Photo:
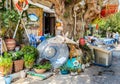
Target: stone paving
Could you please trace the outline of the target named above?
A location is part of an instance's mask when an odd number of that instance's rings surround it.
[[[20,79],[12,83],[13,84],[120,84],[120,56],[113,56],[113,59],[112,66],[108,68],[106,68],[98,66],[92,66],[88,68],[86,68],[84,72],[83,72],[79,75],[76,76],[64,75],[59,74],[51,76],[51,77],[45,80],[42,80],[42,81],[38,79],[24,78],[26,79]],[[107,70],[105,69],[111,70],[115,72],[114,74],[110,72],[103,73],[102,75],[98,75],[99,70],[100,71]]]

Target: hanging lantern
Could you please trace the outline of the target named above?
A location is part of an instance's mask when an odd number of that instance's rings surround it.
[[[79,40],[79,44],[83,46],[85,45],[85,39],[84,38],[80,38]]]

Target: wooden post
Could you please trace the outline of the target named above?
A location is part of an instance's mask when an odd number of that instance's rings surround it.
[[[74,28],[74,37],[76,33],[76,23],[77,17],[76,19],[77,15],[76,17],[76,11],[74,10],[75,17],[74,15],[75,19],[75,23]]]

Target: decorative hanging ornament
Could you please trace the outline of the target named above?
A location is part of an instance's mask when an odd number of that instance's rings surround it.
[[[22,11],[27,10],[29,5],[27,0],[14,0],[14,3],[16,7],[19,11]]]
[[[79,44],[83,46],[85,45],[85,39],[84,38],[80,38],[79,40]]]

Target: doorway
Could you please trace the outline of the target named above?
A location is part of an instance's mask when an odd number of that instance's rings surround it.
[[[52,14],[48,13],[44,13],[44,17],[43,20],[44,18],[43,22],[44,20],[43,25],[43,33],[46,34],[55,35],[55,17],[53,16],[49,16]]]

